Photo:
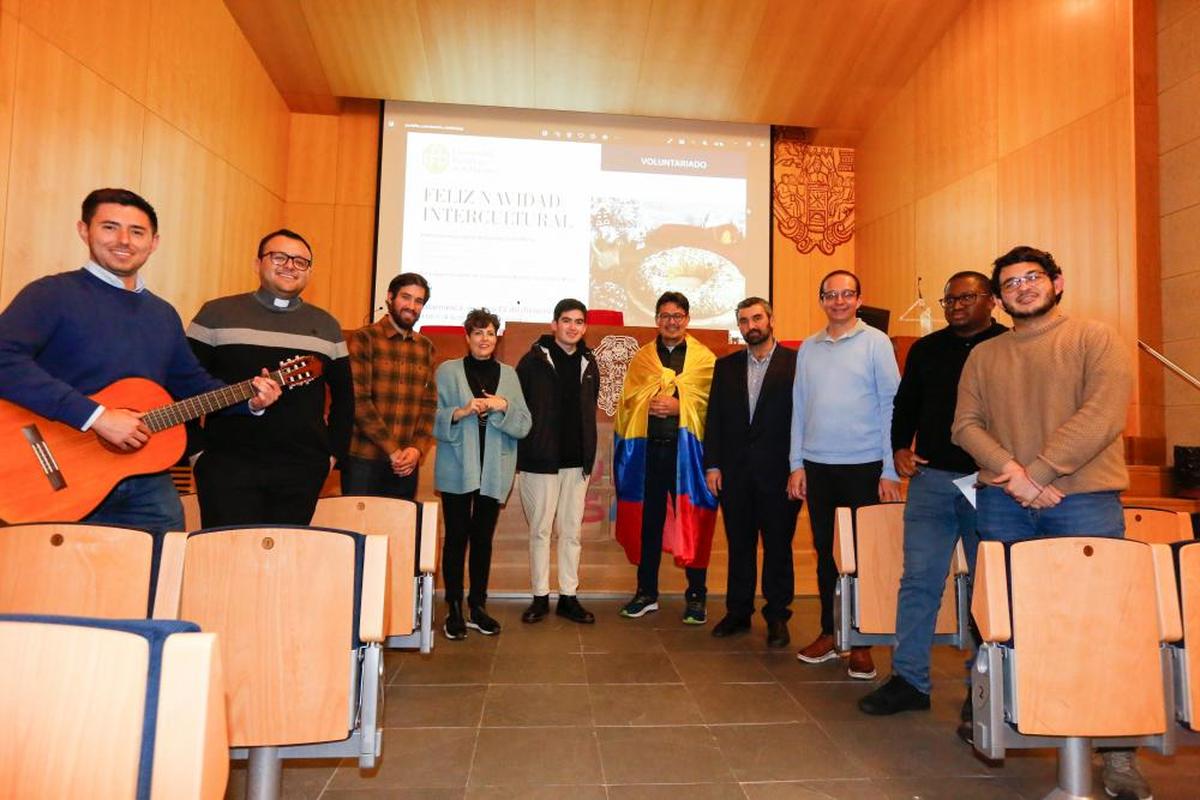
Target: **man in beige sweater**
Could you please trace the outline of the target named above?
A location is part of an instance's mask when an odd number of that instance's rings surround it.
[[[980,539],[1013,542],[1033,538],[1078,534],[1121,537],[1125,530],[1119,493],[1129,485],[1121,437],[1131,392],[1132,374],[1127,349],[1114,329],[1100,322],[1070,318],[1059,309],[1064,285],[1063,273],[1049,253],[1021,245],[995,260],[990,284],[1015,323],[1011,331],[979,344],[966,362],[959,385],[952,439],[980,466],[977,511]],[[1150,789],[1134,765],[1132,750],[1104,751],[1104,783],[1109,795],[1150,798]]]

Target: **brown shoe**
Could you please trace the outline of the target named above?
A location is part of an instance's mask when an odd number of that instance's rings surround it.
[[[869,647],[854,647],[851,651],[848,664],[848,674],[850,678],[861,680],[873,680],[877,674]]]
[[[805,663],[814,664],[820,663],[838,658],[834,643],[834,638],[832,634],[821,634],[811,643],[797,653],[797,659]]]

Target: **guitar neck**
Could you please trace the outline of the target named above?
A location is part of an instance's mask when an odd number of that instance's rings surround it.
[[[142,420],[153,433],[196,419],[205,414],[212,413],[250,399],[256,394],[251,379],[153,409],[143,415]],[[270,378],[282,384],[283,379],[280,371],[270,372]]]

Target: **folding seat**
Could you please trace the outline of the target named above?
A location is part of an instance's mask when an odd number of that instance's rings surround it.
[[[1175,703],[1179,742],[1191,745],[1200,744],[1200,542],[1190,541],[1173,545],[1182,624],[1182,638],[1172,648],[1175,683]]]
[[[434,502],[417,503],[400,499],[364,496],[323,497],[318,502],[311,524],[356,531],[360,533],[387,535],[389,544],[389,580],[384,645],[389,648],[417,649],[423,653],[431,652],[434,640],[433,631],[434,575],[436,570],[438,504]]]
[[[131,528],[72,523],[39,523],[0,527],[0,613],[63,615],[114,618],[146,618],[150,607],[153,541],[149,533]]]
[[[835,513],[834,556],[838,571],[834,608],[835,646],[840,652],[857,645],[897,645],[895,628],[899,589],[903,571],[904,503],[886,503],[859,507],[856,511],[846,507],[837,508]],[[967,561],[960,541],[954,550],[935,629],[934,644],[950,645],[963,649],[970,648],[969,611],[970,588]]]
[[[273,527],[205,529],[191,533],[170,533],[165,541],[155,617],[189,619],[221,637],[223,666],[228,696],[229,738],[233,759],[249,758],[247,795],[253,798],[279,797],[282,758],[356,758],[361,768],[373,767],[381,749],[382,654],[388,547],[388,537],[327,528],[277,526]]]
[[[1091,797],[1092,747],[1150,747],[1164,754],[1173,753],[1175,738],[1172,656],[1165,643],[1180,639],[1181,625],[1170,548],[1166,545],[1097,537],[1068,537],[1029,540],[1008,545],[993,541],[981,543],[976,566],[972,610],[983,640],[972,671],[975,749],[987,758],[1001,759],[1009,748],[1055,747],[1059,749],[1058,786],[1047,798]]]
[[[0,716],[5,732],[0,738],[0,795],[13,798],[124,800],[215,800],[224,796],[228,775],[228,760],[224,689],[216,637],[185,622],[0,614],[0,653],[4,653],[0,679]]]
[[[1124,510],[1125,528],[1125,538],[1143,542],[1171,544],[1175,542],[1192,540],[1194,536],[1191,518],[1187,513],[1147,507],[1126,506]]]
[[[198,495],[194,493],[180,494],[180,499],[184,512],[184,517],[185,521],[184,530],[188,532],[198,530],[202,527]]]

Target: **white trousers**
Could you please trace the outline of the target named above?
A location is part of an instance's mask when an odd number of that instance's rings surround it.
[[[530,562],[532,591],[535,596],[549,595],[550,555],[551,534],[556,522],[558,530],[558,579],[560,595],[576,595],[578,587],[578,571],[581,552],[581,529],[586,493],[589,480],[580,467],[559,470],[556,474],[520,472],[519,487],[523,509],[530,528]]]

